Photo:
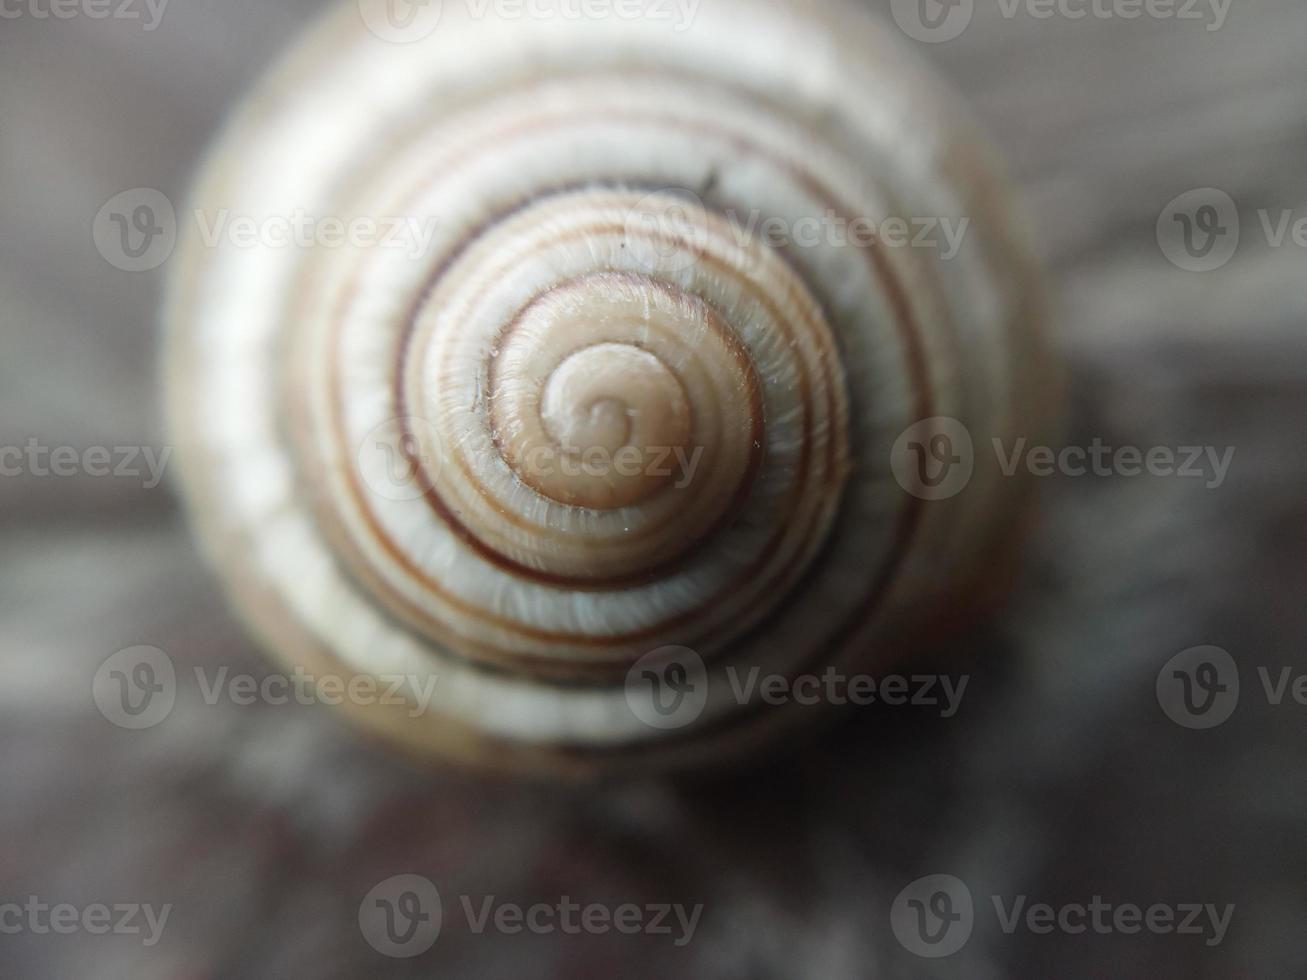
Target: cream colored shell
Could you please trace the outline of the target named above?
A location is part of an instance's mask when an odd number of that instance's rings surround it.
[[[211,156],[191,210],[267,222],[287,215],[378,231],[377,240],[208,244],[188,222],[169,310],[169,405],[187,493],[203,539],[256,632],[283,658],[317,672],[435,679],[429,710],[364,706],[357,717],[410,747],[502,766],[600,770],[723,758],[811,712],[741,702],[728,675],[884,667],[929,627],[971,605],[1017,536],[1027,491],[980,451],[965,491],[937,501],[905,491],[891,464],[902,432],[937,416],[961,421],[976,446],[1039,431],[1050,407],[1034,280],[986,158],[945,93],[862,11],[830,1],[702,0],[687,28],[658,16],[532,16],[505,21],[487,7],[446,0],[435,28],[402,44],[378,35],[376,4],[348,2],[332,12],[258,89]],[[665,724],[636,704],[646,667],[671,661],[689,668],[693,711]],[[878,228],[897,216],[915,232],[939,218],[966,229],[960,248],[849,241],[839,229]]]

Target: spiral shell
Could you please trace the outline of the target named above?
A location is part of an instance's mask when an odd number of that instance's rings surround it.
[[[409,747],[499,765],[589,770],[720,758],[786,726],[795,714],[747,702],[725,678],[729,669],[793,674],[835,664],[883,665],[942,613],[968,605],[1018,531],[1028,489],[977,455],[965,493],[930,501],[895,477],[892,454],[905,428],[955,419],[975,443],[1034,432],[1050,404],[1035,282],[984,154],[948,98],[860,12],[832,2],[705,0],[686,30],[654,16],[522,19],[507,24],[448,2],[434,30],[400,45],[376,30],[367,0],[335,9],[263,86],[230,128],[202,176],[193,210],[268,221],[293,213],[383,232],[373,241],[214,243],[187,229],[170,305],[169,402],[191,510],[240,607],[269,646],[296,664],[355,675],[434,678],[435,700],[421,711],[370,706],[358,718]],[[775,242],[758,228],[879,227],[896,216],[952,220],[968,230],[957,252],[820,235]],[[668,725],[633,704],[632,677],[675,661],[694,710]]]

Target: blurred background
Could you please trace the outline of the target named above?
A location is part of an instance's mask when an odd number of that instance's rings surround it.
[[[865,1],[962,92],[1006,159],[1050,277],[1057,336],[1071,375],[1070,443],[1235,449],[1223,482],[1151,476],[1047,479],[1041,521],[1014,601],[960,645],[930,653],[932,670],[971,677],[965,701],[955,716],[861,708],[824,738],[735,774],[572,788],[415,767],[358,735],[324,706],[208,704],[188,694],[163,723],[142,732],[111,725],[92,697],[94,675],[115,651],[143,644],[164,649],[182,672],[204,663],[262,677],[271,669],[234,620],[189,538],[166,467],[158,381],[159,301],[168,268],[124,273],[96,251],[91,225],[106,202],[127,189],[153,188],[179,203],[209,142],[243,92],[323,6],[318,0],[135,2],[139,19],[49,16],[49,0],[6,0],[0,15],[0,447],[10,447],[0,499],[0,976],[20,978],[696,977],[1249,978],[1307,976],[1306,707],[1293,697],[1307,636],[1307,274],[1307,166],[1307,8],[1297,0],[1179,1],[1148,6],[1194,16],[1067,16],[1065,10],[1134,10],[1133,4],[977,2],[957,37],[921,40],[900,3]],[[527,906],[538,901],[702,907],[692,935],[476,933],[454,909],[457,895]],[[363,896],[400,873],[438,882],[447,914],[436,944],[412,959],[385,958],[358,926]],[[1003,913],[1024,896],[1027,904],[1208,905],[1227,918],[1218,942],[1204,910],[1191,932],[1003,928]],[[949,958],[922,958],[891,929],[891,907],[924,875],[965,881],[976,904],[971,940]],[[1237,705],[1221,724],[1195,729],[1158,690],[1173,657],[1199,645],[1224,649],[1240,682]],[[1238,250],[1205,262],[1162,231],[1188,207],[1199,231],[1240,222]],[[131,475],[98,475],[102,448],[116,464],[135,448]],[[80,925],[57,929],[40,907],[71,906]]]

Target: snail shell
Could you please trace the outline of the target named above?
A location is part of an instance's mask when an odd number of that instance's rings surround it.
[[[313,672],[434,679],[435,699],[422,710],[373,704],[354,712],[363,723],[411,748],[499,766],[587,771],[708,761],[737,753],[810,713],[742,699],[728,672],[794,675],[833,666],[879,668],[984,592],[1022,523],[1029,488],[978,454],[964,492],[932,501],[895,472],[896,443],[909,426],[960,425],[976,444],[1038,432],[1050,404],[1036,282],[985,154],[946,94],[859,11],[830,1],[704,2],[687,30],[653,16],[500,21],[448,3],[436,28],[401,45],[377,33],[371,0],[334,9],[248,102],[206,166],[192,206],[198,214],[265,221],[294,214],[378,227],[379,241],[208,242],[186,227],[168,311],[170,411],[187,497],[202,537],[243,612],[270,649]],[[757,227],[879,225],[893,216],[969,221],[958,254],[830,235],[771,242]],[[640,677],[690,700],[671,722],[638,706]]]

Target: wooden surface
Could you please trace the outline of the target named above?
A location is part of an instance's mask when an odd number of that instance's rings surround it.
[[[708,780],[645,782],[577,791],[416,770],[359,738],[322,707],[210,707],[184,696],[166,723],[141,734],[109,726],[91,701],[91,676],[110,652],[141,642],[165,649],[185,673],[198,663],[266,674],[194,552],[171,492],[128,479],[4,477],[0,493],[0,901],[173,903],[163,941],[148,949],[135,936],[0,936],[0,975],[29,978],[501,976],[1272,978],[1307,974],[1304,707],[1268,705],[1254,671],[1302,665],[1307,624],[1307,514],[1302,426],[1307,412],[1307,249],[1269,246],[1258,230],[1259,209],[1307,211],[1307,8],[1298,0],[1236,0],[1220,31],[1178,21],[1008,18],[982,0],[970,28],[949,44],[913,44],[965,93],[1009,163],[1051,279],[1058,335],[1072,379],[1069,443],[1236,446],[1234,468],[1219,490],[1179,478],[1052,478],[1022,584],[1010,607],[961,645],[932,654],[933,669],[972,675],[963,710],[948,720],[908,711],[859,711],[831,735],[755,770]],[[173,0],[156,32],[113,20],[0,20],[0,445],[160,445],[156,316],[164,270],[132,276],[110,267],[92,247],[91,219],[112,194],[152,186],[180,201],[193,167],[234,101],[320,5],[307,0]],[[659,936],[474,936],[452,909],[462,893],[504,899],[704,903],[699,931],[684,949]],[[1187,936],[1003,934],[987,898],[995,894],[1037,902],[1234,903],[1233,926],[1217,948]],[[446,928],[433,949],[413,961],[383,960],[364,943],[355,922],[360,898],[383,877],[405,871],[428,875],[446,896]],[[1160,666],[1181,649],[1210,642],[1228,649],[1240,666],[1245,694],[1232,720],[1209,732],[1185,731],[1162,715],[1153,690]],[[908,881],[934,871],[965,878],[977,899],[977,930],[964,950],[946,961],[920,960],[895,943],[889,905]],[[1233,262],[1207,275],[1181,272],[1161,254],[1154,229],[1165,205],[1182,192],[1210,185],[1238,202],[1245,238]]]

